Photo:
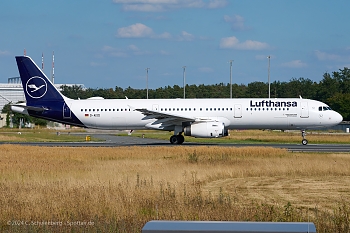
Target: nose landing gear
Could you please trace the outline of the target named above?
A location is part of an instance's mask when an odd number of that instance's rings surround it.
[[[305,130],[301,130],[302,138],[303,138],[302,141],[302,145],[307,145],[308,144],[308,140],[305,138],[306,134]]]

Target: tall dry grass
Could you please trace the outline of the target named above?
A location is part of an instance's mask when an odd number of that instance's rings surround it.
[[[0,168],[0,220],[2,232],[31,231],[41,231],[62,232],[66,231],[139,232],[146,222],[153,219],[184,220],[276,221],[314,221],[319,232],[347,232],[349,228],[350,154],[316,154],[290,153],[282,149],[245,147],[241,148],[207,147],[141,147],[103,148],[53,148],[7,145],[0,145]]]

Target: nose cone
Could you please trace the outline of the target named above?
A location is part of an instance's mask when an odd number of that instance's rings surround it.
[[[343,119],[342,115],[337,112],[334,111],[332,118],[332,119],[336,125],[337,124],[338,124],[343,121]]]

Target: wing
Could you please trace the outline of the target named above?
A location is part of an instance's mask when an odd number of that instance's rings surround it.
[[[160,112],[147,109],[134,109],[134,111],[136,111],[140,112],[145,116],[143,120],[151,119],[155,119],[155,121],[151,123],[146,125],[146,126],[150,128],[161,129],[165,129],[173,127],[176,125],[182,125],[182,122],[194,122],[197,118],[187,117],[175,114]]]

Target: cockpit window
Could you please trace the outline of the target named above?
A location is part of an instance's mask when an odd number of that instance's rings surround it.
[[[319,106],[319,111],[323,111],[332,110],[329,106]]]

